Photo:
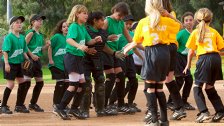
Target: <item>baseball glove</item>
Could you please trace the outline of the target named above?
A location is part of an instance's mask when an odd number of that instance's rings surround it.
[[[31,70],[33,66],[33,62],[30,60],[25,60],[22,64],[22,69],[26,71],[30,71]]]

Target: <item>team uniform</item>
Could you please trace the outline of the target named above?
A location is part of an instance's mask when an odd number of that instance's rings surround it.
[[[222,38],[218,32],[214,29],[206,25],[206,27],[205,25],[206,30],[203,42],[198,42],[198,29],[194,30],[190,36],[186,45],[187,48],[198,51],[197,52],[196,54],[198,58],[196,65],[196,69],[194,74],[195,78],[195,85],[198,85],[193,88],[195,100],[198,108],[200,112],[197,118],[197,119],[201,117],[204,114],[208,113],[208,109],[206,105],[204,96],[202,91],[202,87],[205,82],[208,85],[214,86],[216,80],[223,80],[222,68],[220,67],[222,66],[221,62],[221,58],[218,52],[222,49],[224,48],[224,43]],[[214,108],[216,113],[214,117],[212,119],[213,122],[216,122],[220,120],[224,117],[224,107],[222,101],[215,88],[213,87],[209,89],[205,89],[205,91],[208,97]]]
[[[3,62],[3,71],[4,79],[8,80],[15,81],[15,78],[23,78],[23,74],[21,65],[24,61],[24,52],[25,54],[28,50],[26,44],[25,38],[23,35],[19,34],[19,37],[18,37],[11,32],[5,38],[2,47],[3,52],[6,52],[8,55],[8,60],[10,67],[10,72],[6,72],[5,69],[5,65]],[[25,98],[23,91],[24,91],[26,87],[26,83],[24,82],[20,84],[19,85],[17,99],[16,103],[16,107],[15,111],[21,107],[24,107],[23,100],[24,102]],[[11,88],[10,90],[7,86],[4,92],[1,107],[2,113],[11,114],[12,114],[12,112],[8,113],[6,112],[9,112],[9,107],[8,109],[7,102],[9,97],[11,93]],[[4,56],[2,56],[2,59],[4,63]]]
[[[42,50],[43,45],[44,47],[44,35],[42,33],[38,33],[34,31],[36,30],[30,29],[26,32],[26,35],[32,32],[33,32],[33,35],[30,41],[27,45],[27,46],[31,53],[39,57],[41,57],[43,55]],[[44,82],[42,81],[36,82],[36,85],[34,86],[33,93],[31,100],[30,99],[29,109],[32,109],[36,111],[43,112],[44,110],[40,108],[37,104],[38,99],[41,92],[42,88],[44,84]],[[31,58],[30,58],[33,63],[32,69],[28,71],[24,71],[24,75],[25,79],[28,78],[41,78],[43,77],[42,66],[40,59],[39,59],[36,61],[35,61]],[[31,80],[29,80],[26,81],[28,84],[30,88],[31,82]],[[28,88],[26,92],[27,93],[29,88]]]
[[[125,76],[123,70],[122,72],[114,74],[115,73],[111,73],[106,75],[105,88],[105,106],[107,106],[108,102],[109,97],[110,99],[111,94],[115,81],[116,78],[120,79],[119,80],[119,82],[116,82],[117,91],[118,105],[118,111],[121,112],[129,113],[133,113],[133,110],[132,110],[124,105],[124,99],[125,81]],[[108,16],[106,19],[108,23],[108,26],[106,30],[109,36],[110,35],[115,34],[120,36],[118,39],[118,40],[111,42],[112,41],[107,41],[107,46],[111,48],[111,49],[115,51],[119,51],[119,49],[118,47],[122,37],[124,37],[123,34],[124,24],[125,26],[124,21],[121,20],[121,21],[116,20]],[[122,67],[122,65],[121,60],[115,57],[104,53],[104,70],[109,70],[107,69]],[[110,104],[108,107],[111,108],[109,107],[113,108]],[[115,110],[117,110],[116,108]]]
[[[179,46],[177,52],[176,65],[175,74],[175,78],[177,85],[179,89],[180,90],[183,86],[182,101],[183,99],[185,109],[190,110],[194,110],[195,108],[190,105],[187,101],[188,97],[189,97],[193,82],[193,78],[189,69],[186,74],[183,74],[184,69],[187,64],[187,60],[188,50],[185,45],[190,35],[190,32],[186,29],[182,29],[177,35],[177,39]],[[184,83],[184,87],[183,85]]]
[[[80,83],[79,80],[82,79],[84,79],[84,73],[83,58],[85,55],[85,53],[81,50],[67,43],[66,48],[66,53],[64,57],[64,61],[66,73],[67,71],[69,75],[69,78],[70,86],[74,86],[75,88],[76,89],[72,92],[71,92],[68,90],[66,90],[62,99],[58,107],[58,109],[60,112],[64,111],[65,108],[69,103],[74,96],[73,102],[70,109],[69,114],[81,119],[82,118],[84,118],[78,107],[80,106],[81,101],[86,89],[86,83]],[[78,23],[74,22],[69,27],[66,39],[72,39],[79,44],[84,45],[89,41],[91,40],[91,38],[87,32],[84,24],[79,25]],[[73,79],[75,77],[70,73],[77,73],[77,77],[80,79]],[[79,87],[81,90],[82,91],[77,90]]]
[[[64,82],[68,79],[68,76],[64,68],[64,56],[66,52],[66,48],[65,50],[66,44],[66,36],[60,33],[56,33],[51,39],[52,59],[54,62],[54,64],[49,64],[48,66],[50,70],[52,75],[52,79],[56,80],[56,82],[53,99],[53,104],[55,105],[60,103],[64,93],[65,92],[67,88],[69,83],[68,82]]]
[[[125,92],[125,97],[127,93],[128,95],[128,106],[134,108],[135,108],[135,109],[137,113],[137,109],[140,111],[139,109],[135,107],[134,103],[133,102],[135,98],[137,92],[138,86],[138,81],[136,77],[136,71],[133,56],[134,53],[132,49],[131,51],[128,52],[128,56],[126,56],[124,61],[121,62],[122,68],[123,72],[124,70],[125,75],[128,79],[128,81],[126,85]],[[110,99],[110,104],[114,104],[116,102],[117,98],[117,88],[116,86],[112,92]],[[121,49],[126,46],[128,43],[127,39],[123,36],[120,39],[120,41],[118,47],[119,50],[123,50]],[[131,31],[129,31],[130,36],[133,37],[134,35],[135,34]]]
[[[141,70],[142,68],[143,62],[141,58],[138,57],[140,56],[137,56],[134,52],[133,57],[135,66],[136,72],[139,76],[141,74]],[[136,48],[140,53],[144,58],[145,56],[144,55],[144,51],[137,48]]]
[[[158,122],[157,111],[157,99],[158,99],[160,107],[161,114],[160,119],[162,123],[166,123],[168,122],[167,117],[166,102],[166,98],[164,92],[160,92],[148,93],[147,90],[150,89],[162,89],[163,87],[158,82],[164,81],[169,71],[170,56],[169,49],[168,45],[169,45],[171,39],[173,39],[176,35],[180,27],[178,23],[171,19],[166,17],[160,17],[160,20],[157,26],[153,29],[149,28],[150,22],[150,17],[146,17],[141,20],[140,21],[135,31],[134,39],[132,40],[138,44],[142,43],[142,44],[145,48],[145,57],[142,68],[141,75],[144,80],[151,80],[156,82],[156,84],[149,83],[145,81],[145,93],[148,103],[148,108],[151,108],[150,109],[144,120],[148,123],[154,122],[152,123],[154,123]],[[150,118],[147,117],[150,112]]]

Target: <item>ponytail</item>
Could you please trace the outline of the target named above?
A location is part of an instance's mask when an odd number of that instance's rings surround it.
[[[202,20],[201,21],[198,25],[197,27],[198,31],[198,40],[196,40],[200,43],[204,43],[203,42],[205,35],[205,30],[206,32],[205,26],[205,22],[206,21]]]

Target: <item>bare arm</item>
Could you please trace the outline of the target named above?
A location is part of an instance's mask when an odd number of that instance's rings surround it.
[[[126,38],[130,44],[132,41],[132,39],[130,35],[128,30],[127,30],[126,26],[124,26],[123,33]]]
[[[28,53],[23,53],[25,59],[28,60],[29,60],[29,58],[27,54]]]
[[[34,33],[32,32],[31,32],[27,34],[25,38],[27,44],[29,44],[29,43],[32,38]]]
[[[107,20],[104,20],[104,25],[102,29],[105,30],[107,30],[108,26],[108,24]]]
[[[194,55],[195,54],[194,50],[190,49],[188,53],[187,62],[187,64],[183,72],[184,73],[186,74],[188,69],[192,68],[191,67],[191,62]]]
[[[49,64],[54,64],[54,62],[52,56],[52,49],[50,45],[48,48],[48,54]]]
[[[7,52],[3,52],[4,58],[5,70],[6,72],[10,72],[10,66],[8,60],[8,53]]]
[[[126,56],[127,52],[128,52],[133,48],[138,45],[134,42],[130,42],[132,43],[127,44],[124,49],[124,53]]]
[[[66,40],[67,43],[83,51],[87,52],[88,51],[88,47],[87,46],[78,44],[77,42],[70,38]]]

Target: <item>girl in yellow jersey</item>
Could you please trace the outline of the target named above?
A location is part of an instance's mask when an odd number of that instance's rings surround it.
[[[147,88],[146,97],[149,102],[147,107],[150,108],[151,118],[147,118],[146,123],[154,126],[162,125],[166,125],[164,126],[170,125],[167,118],[166,99],[165,95],[163,91],[163,83],[165,80],[169,69],[170,55],[168,46],[171,38],[175,37],[180,28],[180,24],[170,18],[161,16],[161,14],[169,16],[169,14],[165,11],[163,11],[162,1],[163,0],[146,0],[145,12],[148,16],[140,20],[135,32],[134,38],[132,43],[125,47],[124,52],[125,54],[131,49],[141,43],[145,48],[145,57],[142,69],[141,75],[145,82],[145,90]],[[157,116],[157,98],[160,106],[161,115],[160,118],[160,123]],[[165,14],[160,11],[165,12]]]
[[[212,13],[209,9],[205,8],[201,8],[196,12],[195,17],[196,21],[199,23],[197,27],[192,33],[190,36],[186,45],[186,47],[190,49],[188,55],[188,59],[186,67],[184,71],[185,74],[189,68],[190,69],[191,65],[191,61],[195,50],[197,52],[196,54],[198,58],[198,60],[196,64],[196,70],[194,75],[195,77],[195,85],[193,89],[194,93],[195,100],[198,108],[200,112],[197,116],[196,121],[197,122],[201,123],[206,120],[210,119],[209,114],[209,112],[205,102],[205,98],[202,91],[202,88],[205,82],[205,91],[216,112],[214,116],[213,117],[211,122],[219,122],[224,116],[224,107],[220,97],[217,92],[214,86],[216,80],[223,80],[223,78],[221,66],[221,58],[218,52],[223,49],[224,49],[224,44],[223,39],[217,31],[209,26],[210,23],[212,19],[213,14]]]

